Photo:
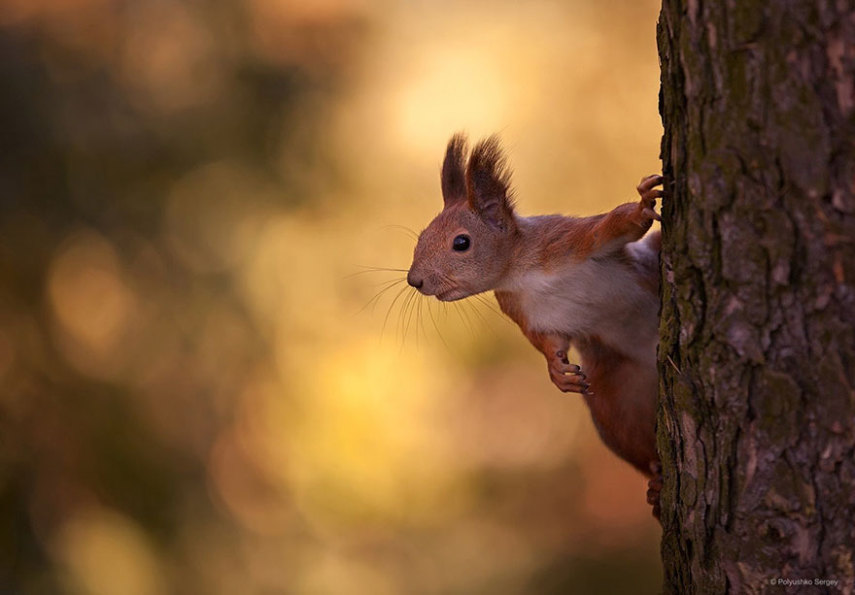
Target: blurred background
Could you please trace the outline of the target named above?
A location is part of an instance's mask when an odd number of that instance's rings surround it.
[[[474,139],[498,131],[509,154],[521,213],[594,214],[631,199],[640,176],[659,170],[658,65],[655,44],[656,2],[573,0],[467,2],[367,0],[0,0],[0,577],[0,592],[108,594],[363,593],[656,593],[660,588],[659,530],[645,502],[646,481],[601,445],[579,395],[563,395],[550,384],[543,359],[497,311],[494,300],[442,304],[402,292],[404,273],[373,268],[407,269],[417,232],[440,210],[439,167],[449,135],[463,129]]]

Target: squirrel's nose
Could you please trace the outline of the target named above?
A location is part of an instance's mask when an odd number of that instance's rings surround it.
[[[423,279],[417,277],[413,275],[412,271],[410,271],[407,276],[407,281],[409,285],[419,290],[423,285]]]

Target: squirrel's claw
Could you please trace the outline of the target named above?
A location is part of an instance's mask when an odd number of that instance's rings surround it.
[[[657,213],[651,208],[646,207],[642,209],[642,214],[655,220],[661,221],[661,216]]]
[[[552,382],[563,392],[576,392],[582,394],[594,394],[589,392],[590,387],[585,374],[577,364],[570,364],[565,355],[552,361],[549,366],[549,372]]]
[[[663,190],[655,187],[663,183],[663,179],[661,175],[656,174],[644,177],[636,188],[641,198],[640,203],[640,207],[641,215],[648,220],[654,220],[661,221],[661,216],[654,210],[657,198],[661,198],[664,194]]]
[[[640,195],[643,196],[649,191],[655,187],[663,183],[663,177],[658,174],[653,174],[647,176],[643,178],[637,187],[637,190]]]

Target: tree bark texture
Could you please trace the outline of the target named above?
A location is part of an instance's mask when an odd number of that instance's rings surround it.
[[[855,11],[852,0],[664,0],[657,34],[662,69],[661,108],[665,131],[661,148],[667,192],[663,201],[663,298],[659,362],[662,381],[658,436],[665,483],[661,499],[666,593],[853,593],[855,586],[855,147]]]

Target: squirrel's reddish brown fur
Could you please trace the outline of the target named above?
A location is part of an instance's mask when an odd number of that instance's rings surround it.
[[[448,302],[492,289],[503,312],[517,324],[528,339],[546,358],[550,378],[562,391],[582,393],[604,444],[647,476],[659,474],[654,432],[657,392],[656,350],[658,319],[658,279],[659,231],[643,237],[658,216],[654,211],[655,199],[662,196],[660,176],[646,176],[637,188],[641,200],[620,205],[608,213],[582,218],[555,215],[523,217],[515,212],[510,183],[510,172],[496,136],[480,141],[467,156],[466,137],[458,133],[449,142],[440,175],[444,208],[420,235],[407,281],[422,293]],[[659,478],[653,477],[649,497],[657,514]],[[580,354],[582,367],[569,363],[568,352],[571,342]]]

